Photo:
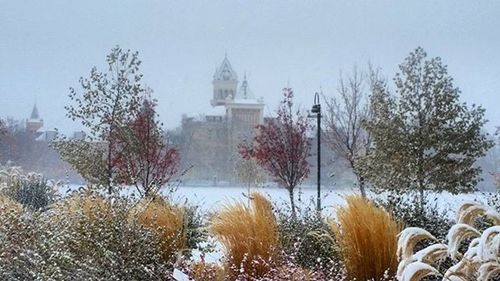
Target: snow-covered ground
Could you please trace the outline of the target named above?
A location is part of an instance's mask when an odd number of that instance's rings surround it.
[[[173,189],[171,196],[177,202],[183,202],[187,200],[190,204],[198,205],[204,213],[218,210],[226,204],[236,201],[247,202],[248,194],[248,189],[240,186],[203,186],[181,185]],[[476,192],[476,193],[454,195],[446,192],[440,193],[427,193],[427,201],[437,205],[441,210],[449,210],[453,213],[462,202],[471,201],[477,201],[486,204],[487,201],[485,193]],[[325,213],[333,213],[337,207],[343,205],[345,196],[352,194],[358,194],[359,190],[335,187],[322,187],[321,194],[322,200],[322,204]],[[288,203],[289,201],[288,193],[285,189],[270,185],[262,188],[252,188],[251,192],[261,192],[270,198],[275,204]],[[317,191],[315,186],[308,186],[296,189],[295,196],[298,205],[311,204],[315,205]],[[61,191],[63,195],[69,190],[74,190],[78,188],[78,185],[71,185]],[[127,195],[133,194],[135,189],[131,187],[122,192]],[[370,197],[384,197],[384,194],[369,194]],[[162,193],[168,194],[170,190],[165,188]],[[417,196],[410,193],[405,196]]]

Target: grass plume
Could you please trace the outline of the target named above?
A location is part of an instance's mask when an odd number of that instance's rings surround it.
[[[233,272],[233,275],[241,274],[242,270],[247,276],[256,277],[260,277],[269,271],[270,261],[276,260],[279,240],[277,223],[272,211],[271,203],[263,196],[257,193],[251,193],[251,206],[241,203],[236,203],[227,206],[214,217],[211,223],[210,231],[222,244],[225,251],[227,262],[228,272]]]
[[[346,199],[347,205],[338,209],[337,216],[338,224],[332,223],[331,225],[341,250],[349,279],[364,280],[382,280],[387,273],[390,277],[395,274],[398,262],[396,257],[397,243],[397,235],[400,230],[400,226],[395,221],[390,214],[383,209],[376,206],[375,204],[360,196],[348,196]]]
[[[131,218],[136,220],[139,223],[154,230],[159,237],[162,243],[162,249],[165,260],[172,261],[178,252],[186,248],[187,238],[185,228],[185,212],[183,208],[178,207],[163,199],[158,197],[146,198],[140,201],[131,212]]]

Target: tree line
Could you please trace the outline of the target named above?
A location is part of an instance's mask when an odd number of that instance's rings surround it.
[[[391,85],[379,70],[371,66],[365,72],[355,68],[349,77],[340,76],[336,95],[323,95],[326,108],[323,117],[326,124],[321,134],[328,147],[347,163],[355,176],[361,195],[366,196],[367,190],[417,191],[422,205],[425,190],[448,191],[455,193],[473,191],[480,180],[481,168],[473,164],[495,144],[483,130],[485,110],[480,106],[469,106],[460,101],[460,90],[455,85],[440,57],[429,58],[420,46],[410,53],[401,63]],[[69,139],[60,134],[52,145],[59,153],[88,183],[104,188],[111,194],[124,185],[134,185],[141,196],[155,195],[179,173],[180,152],[163,130],[156,111],[156,102],[151,96],[152,91],[143,84],[138,53],[116,46],[107,57],[108,70],[101,71],[94,67],[87,78],[80,78],[78,89],[70,88],[70,104],[66,106],[66,116],[86,128],[87,134],[84,139]],[[294,212],[294,191],[310,174],[310,166],[306,159],[311,155],[310,131],[312,127],[306,113],[294,108],[292,88],[284,88],[284,96],[275,117],[258,126],[256,136],[238,147],[244,161],[253,161],[252,165],[238,164],[243,167],[259,167],[289,192],[291,204]]]

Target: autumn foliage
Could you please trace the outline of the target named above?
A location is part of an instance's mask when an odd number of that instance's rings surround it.
[[[261,125],[257,126],[258,131],[252,142],[254,143],[240,145],[240,154],[245,158],[254,158],[260,166],[272,176],[278,184],[288,190],[292,207],[292,213],[295,213],[295,206],[293,198],[294,188],[300,184],[309,174],[310,170],[307,158],[310,152],[310,142],[307,136],[307,132],[310,126],[307,117],[299,111],[293,112],[293,92],[291,88],[286,88],[283,90],[284,98],[277,112],[276,118]]]
[[[171,145],[162,130],[159,123],[155,119],[156,114],[155,109],[156,103],[148,98],[144,98],[142,107],[135,118],[128,124],[121,129],[117,135],[118,142],[117,149],[113,162],[118,169],[119,179],[122,183],[131,184],[135,185],[142,196],[146,196],[156,193],[163,186],[171,180],[178,170],[178,164],[180,160],[179,150]]]

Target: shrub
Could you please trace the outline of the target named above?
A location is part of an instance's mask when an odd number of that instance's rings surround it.
[[[186,204],[184,207],[185,213],[185,226],[186,246],[188,251],[184,251],[184,255],[189,258],[193,253],[189,250],[196,249],[202,251],[209,250],[213,245],[207,243],[208,235],[206,226],[206,222],[204,221],[204,217],[200,210],[199,206]]]
[[[2,176],[0,179],[3,193],[9,197],[22,204],[32,210],[43,210],[56,201],[57,197],[56,189],[58,184],[45,180],[41,174],[32,173],[24,174],[22,170],[18,168],[11,168],[2,171]]]
[[[486,197],[488,202],[488,206],[490,206],[496,210],[498,212],[500,212],[500,188],[497,192],[493,192],[485,193],[482,194],[485,199]],[[500,172],[499,175],[500,177]]]
[[[34,229],[22,206],[18,203],[0,194],[0,280],[29,280],[35,278],[30,269],[34,264],[30,257],[28,249],[29,245],[33,242],[33,238],[32,234]]]
[[[165,262],[162,253],[163,243],[156,233],[150,229],[129,219],[132,203],[126,199],[117,197],[107,198],[91,193],[76,194],[64,200],[49,212],[45,214],[46,221],[51,222],[53,226],[48,234],[50,239],[57,235],[65,238],[59,245],[50,248],[66,253],[67,258],[66,263],[60,263],[61,267],[72,265],[67,271],[66,278],[85,274],[85,279],[96,280],[163,280],[173,265]]]
[[[347,206],[337,209],[337,216],[338,224],[332,222],[331,227],[334,232],[339,245],[349,279],[364,280],[382,280],[395,274],[397,265],[396,250],[397,244],[397,240],[396,236],[399,232],[400,228],[391,215],[383,209],[378,207],[373,203],[359,196],[348,196],[346,199]]]
[[[406,227],[418,227],[426,229],[435,235],[439,239],[445,239],[449,228],[453,225],[453,221],[449,217],[446,210],[439,210],[435,197],[433,201],[424,200],[424,209],[422,210],[419,202],[417,196],[404,196],[404,194],[394,191],[389,193],[386,200],[379,200],[376,202],[390,212],[394,218],[395,218]]]
[[[286,255],[294,257],[294,262],[299,266],[310,270],[321,271],[328,276],[335,275],[340,269],[338,264],[340,260],[337,246],[332,238],[333,233],[329,225],[317,215],[317,211],[312,201],[312,204],[304,205],[298,205],[296,217],[292,216],[289,205],[275,206],[276,214],[280,236],[280,244]]]
[[[252,278],[261,277],[268,272],[272,264],[277,260],[278,256],[279,235],[278,228],[272,209],[270,202],[261,195],[257,193],[251,193],[251,206],[240,203],[236,203],[227,206],[214,217],[211,222],[210,231],[221,243],[225,251],[226,265],[226,270],[233,279],[240,277],[242,274],[248,278]]]
[[[202,260],[202,261],[193,262],[189,263],[184,263],[180,266],[186,274],[195,281],[224,281],[226,276],[225,271],[223,267],[217,264],[213,263],[207,263]]]

